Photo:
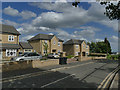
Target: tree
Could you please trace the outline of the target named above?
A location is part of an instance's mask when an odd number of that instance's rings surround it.
[[[107,46],[107,55],[108,53],[111,54],[111,47],[109,42],[106,37],[104,40],[104,42]]]
[[[48,49],[48,44],[45,42],[43,42],[44,50],[45,56],[49,55],[48,54],[48,51],[47,53]]]
[[[108,2],[100,2],[101,5],[106,5],[105,9],[107,10],[103,13],[111,20],[115,19],[118,20],[120,19],[120,0],[116,5],[112,3]],[[76,7],[77,7],[80,2],[78,1],[76,1],[71,4]]]
[[[115,19],[119,20],[120,18],[120,0],[116,5],[112,3],[108,2],[103,2],[99,3],[102,5],[106,5],[105,9],[107,10],[103,13],[111,20]]]
[[[90,53],[105,53],[109,54],[107,53],[111,54],[111,47],[109,41],[108,42],[107,38],[105,38],[104,41],[100,42],[95,42],[97,43],[93,42],[87,44],[90,46]]]

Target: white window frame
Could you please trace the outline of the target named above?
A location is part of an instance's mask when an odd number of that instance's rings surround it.
[[[15,49],[6,49],[6,55],[7,57],[16,56],[17,50]],[[13,54],[12,55],[10,54],[12,51]],[[9,54],[10,55],[7,54],[8,52]]]
[[[8,41],[13,42],[14,40],[14,36],[12,35],[8,35]]]
[[[78,52],[75,52],[75,55],[78,56]]]
[[[53,43],[55,46],[56,43],[54,39]]]
[[[80,48],[79,47],[79,45],[76,45],[76,49]]]
[[[58,46],[60,46],[60,42],[58,42]]]
[[[83,48],[85,48],[85,45],[83,43]]]
[[[43,41],[46,43],[47,43],[47,40]]]
[[[87,55],[90,53],[86,52],[86,56]]]
[[[86,45],[86,49],[88,49],[88,45]]]
[[[58,50],[58,54],[59,53],[62,51]]]

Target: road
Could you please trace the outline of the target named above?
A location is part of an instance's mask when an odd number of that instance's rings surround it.
[[[37,69],[30,69],[22,70],[11,72],[3,73],[2,88],[90,88],[97,89],[98,87],[109,73],[113,71],[117,66],[118,65],[117,61],[107,60],[88,60],[90,61],[78,62],[70,63],[66,65],[61,65],[45,67]]]

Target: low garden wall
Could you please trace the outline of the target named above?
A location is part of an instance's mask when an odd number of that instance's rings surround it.
[[[79,61],[84,61],[97,59],[106,59],[106,57],[84,57],[80,58],[79,56]]]
[[[21,61],[17,62],[19,61],[11,62],[2,63],[2,68],[1,69],[3,70],[0,70],[1,71],[3,72],[16,70],[30,68],[38,68],[52,65],[56,65],[59,64],[59,59],[55,59],[57,60],[43,60],[45,61],[35,60],[23,61]]]

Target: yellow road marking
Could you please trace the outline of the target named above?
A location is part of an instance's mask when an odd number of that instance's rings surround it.
[[[97,90],[99,90],[103,86],[105,88],[105,86],[106,86],[109,80],[105,83],[105,82],[108,79],[108,77],[110,77],[113,73],[120,69],[120,67],[117,68],[107,75],[106,78],[101,82],[101,84],[98,86]],[[105,85],[103,86],[103,84]],[[105,83],[105,84],[104,83]]]

